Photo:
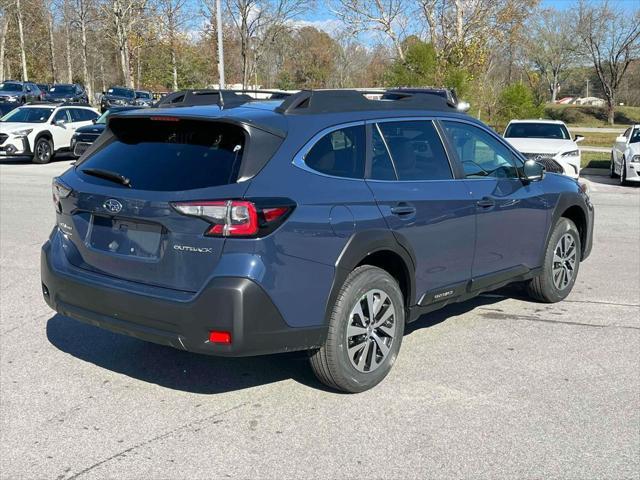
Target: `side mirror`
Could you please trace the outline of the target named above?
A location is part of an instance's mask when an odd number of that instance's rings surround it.
[[[578,143],[584,140],[585,137],[581,135],[576,135],[573,142]]]
[[[616,138],[615,142],[618,143],[625,143],[627,142],[627,138],[623,135],[617,137]]]
[[[64,128],[66,123],[65,120],[61,119],[59,120],[54,121],[54,125],[59,126]]]
[[[523,174],[524,172],[524,178],[527,182],[540,181],[544,176],[545,169],[541,164],[532,159],[528,160],[524,163]]]
[[[93,124],[96,124],[97,118],[94,118],[91,120]]]

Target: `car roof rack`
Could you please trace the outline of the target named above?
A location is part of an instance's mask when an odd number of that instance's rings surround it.
[[[250,102],[262,100],[272,100],[286,98],[290,93],[277,90],[271,90],[249,89],[235,90],[225,89],[221,90],[215,89],[196,89],[194,90],[183,90],[171,93],[158,100],[154,105],[154,107],[164,108],[209,105],[217,105],[225,107],[231,107]],[[259,99],[249,94],[258,94],[269,95],[269,98]]]
[[[312,90],[303,90],[286,98],[276,111],[283,114],[304,114],[335,113],[351,111],[390,110],[424,110],[447,111],[456,110],[455,103],[432,90],[422,89],[397,89],[372,89],[368,90],[352,89]]]

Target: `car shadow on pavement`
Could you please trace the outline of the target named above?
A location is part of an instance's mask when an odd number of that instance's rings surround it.
[[[114,333],[56,314],[48,320],[46,330],[48,339],[56,348],[77,358],[114,372],[171,389],[194,393],[207,394],[223,393],[291,379],[314,388],[325,389],[315,378],[309,367],[306,351],[254,357],[230,358],[209,356],[187,352]]]
[[[309,366],[306,352],[295,352],[255,357],[229,358],[195,354],[117,334],[56,314],[48,320],[46,329],[48,341],[60,350],[79,359],[116,373],[171,389],[194,393],[211,394],[229,392],[290,379],[313,388],[338,393],[327,388],[316,379]],[[496,303],[506,298],[522,297],[522,292],[516,288],[509,287],[498,291],[497,295],[481,296],[463,303],[453,304],[424,316],[407,326],[405,334],[411,334],[418,330],[434,326],[450,318],[470,311],[477,307]]]

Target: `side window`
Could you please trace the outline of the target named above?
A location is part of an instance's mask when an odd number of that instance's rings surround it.
[[[386,146],[380,133],[377,126],[373,124],[372,129],[372,155],[371,178],[377,180],[397,180],[396,172]]]
[[[64,123],[69,123],[70,119],[69,120],[68,109],[60,109],[55,115],[52,122],[56,123],[60,121]]]
[[[631,130],[633,129],[629,128],[624,132],[623,136],[627,138],[628,139],[630,138]]]
[[[305,156],[304,160],[307,166],[321,173],[338,177],[353,178],[364,178],[365,150],[365,133],[364,126],[355,126],[336,130],[327,134],[318,141]]]
[[[468,124],[449,121],[443,121],[444,128],[462,163],[466,178],[494,177],[501,178],[518,178],[517,162],[509,149],[486,132],[477,127]]]
[[[433,180],[452,179],[453,177],[446,153],[435,128],[431,121],[424,120],[418,121],[383,122],[378,124],[391,155],[399,181],[423,180]]]
[[[72,122],[84,122],[89,121],[97,117],[97,114],[89,110],[85,109],[79,109],[71,109],[71,114]]]

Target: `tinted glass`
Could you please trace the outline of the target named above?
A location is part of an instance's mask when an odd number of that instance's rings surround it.
[[[186,120],[175,122],[164,122],[145,119],[113,119],[109,127],[114,137],[83,161],[77,164],[79,172],[86,168],[101,169],[119,173],[130,179],[132,187],[136,189],[163,191],[176,191],[202,188],[232,183],[236,181],[243,155],[245,140],[244,131],[239,127],[227,124]],[[85,176],[86,180],[92,182],[103,182],[100,178]]]
[[[151,97],[150,93],[142,91],[138,91],[137,93],[136,91],[136,98],[150,99]]]
[[[399,180],[440,180],[453,178],[446,153],[435,128],[431,121],[418,121],[388,122],[379,123],[379,127],[389,148]]]
[[[8,82],[3,82],[5,83],[0,83],[0,91],[22,91],[22,85],[18,83]]]
[[[319,172],[329,175],[350,178],[363,178],[364,174],[365,152],[365,134],[364,126],[355,126],[333,131],[321,138],[306,155],[304,161],[311,168]]]
[[[569,133],[565,126],[560,124],[536,123],[530,123],[518,122],[509,125],[505,133],[505,138],[538,138],[561,139],[569,139],[571,138]]]
[[[83,122],[90,121],[93,119],[98,117],[98,114],[90,110],[86,109],[71,109],[71,116],[73,122]]]
[[[491,135],[477,127],[463,123],[444,121],[442,123],[459,158],[463,165],[466,178],[490,177],[507,178],[518,178],[518,173],[515,165],[516,161],[510,150]]]
[[[53,108],[18,108],[5,115],[0,121],[5,122],[14,122],[37,123],[43,123],[47,121],[53,112]]]
[[[635,128],[632,133],[630,138],[629,143],[640,143],[640,128]]]
[[[66,123],[70,122],[69,114],[68,113],[68,109],[60,109],[55,115],[53,119],[53,122],[64,121],[62,122]]]
[[[117,96],[133,98],[135,97],[135,94],[133,90],[131,90],[123,88],[110,88],[107,92],[107,94]]]
[[[371,177],[372,179],[381,180],[397,180],[393,164],[388,152],[387,148],[377,127],[374,125],[372,129],[372,154]]]

